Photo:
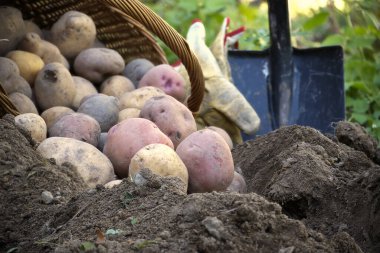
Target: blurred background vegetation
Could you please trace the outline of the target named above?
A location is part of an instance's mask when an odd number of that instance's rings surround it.
[[[331,45],[341,45],[344,50],[345,89],[346,95],[346,120],[357,122],[364,126],[376,139],[380,141],[380,1],[376,0],[317,0],[309,1],[289,0],[289,12],[291,19],[292,46],[299,48],[317,47]],[[231,17],[231,30],[245,25],[246,31],[239,41],[239,49],[246,50],[262,50],[268,47],[269,41],[269,32],[266,1],[254,0],[148,0],[144,2],[185,37],[188,29],[193,19],[198,18],[202,20],[207,30],[207,42],[209,46],[219,30],[224,17]],[[162,44],[170,62],[174,62],[177,58]]]

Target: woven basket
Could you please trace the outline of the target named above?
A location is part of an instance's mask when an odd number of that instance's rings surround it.
[[[193,112],[197,112],[203,99],[204,91],[204,81],[202,71],[196,56],[192,53],[185,39],[168,24],[150,9],[137,0],[22,0],[0,0],[0,5],[6,5],[18,8],[23,14],[24,19],[31,19],[42,28],[49,28],[61,15],[70,10],[75,10],[83,12],[92,17],[97,28],[97,38],[109,48],[113,49],[119,52],[126,62],[136,58],[145,58],[151,61],[155,64],[167,63],[165,55],[163,51],[154,39],[153,34],[159,38],[177,55],[184,65],[189,75],[191,84],[191,94],[187,103],[188,108]],[[0,116],[6,113],[10,113],[14,115],[18,114],[17,110],[9,100],[6,93],[0,86]]]

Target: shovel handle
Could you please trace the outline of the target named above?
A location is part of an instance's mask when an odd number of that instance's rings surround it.
[[[270,73],[269,78],[269,84],[271,97],[270,98],[275,119],[274,120],[274,129],[287,124],[289,121],[289,117],[291,105],[293,76],[293,63],[292,54],[293,52],[291,44],[289,20],[288,7],[288,0],[269,0],[269,11],[268,9],[270,32],[270,39],[271,43],[270,48],[269,68]]]

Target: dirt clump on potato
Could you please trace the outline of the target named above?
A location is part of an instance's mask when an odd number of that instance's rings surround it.
[[[23,135],[15,126],[12,120],[0,120],[0,183],[1,214],[0,219],[0,250],[5,252],[16,247],[21,251],[36,252],[77,252],[87,245],[99,252],[109,251],[120,252],[143,250],[145,252],[256,252],[362,252],[349,233],[357,231],[371,236],[369,240],[356,237],[356,242],[360,244],[366,252],[377,252],[376,228],[376,204],[379,200],[379,188],[376,183],[380,177],[377,167],[368,160],[363,153],[340,144],[333,150],[329,149],[330,142],[315,131],[300,131],[298,126],[261,137],[257,140],[248,142],[235,148],[234,156],[236,163],[248,165],[242,168],[249,189],[247,194],[219,192],[186,195],[182,181],[176,178],[161,178],[143,169],[141,175],[146,181],[143,185],[137,186],[125,178],[120,184],[108,189],[100,186],[91,190],[84,190],[79,177],[70,169],[70,165],[58,166],[40,157],[29,143],[27,135]],[[263,179],[279,167],[271,162],[284,163],[292,154],[286,153],[290,143],[298,143],[303,141],[310,144],[316,144],[330,151],[331,157],[341,153],[346,173],[340,173],[342,188],[321,196],[327,201],[336,201],[341,198],[346,198],[347,204],[358,203],[364,205],[351,205],[371,214],[357,213],[356,219],[349,215],[350,208],[335,209],[329,212],[331,206],[317,206],[322,212],[307,213],[307,217],[301,220],[290,218],[304,209],[281,206],[251,191],[263,186],[260,181],[253,183],[250,176],[259,168],[263,168],[261,175]],[[359,173],[364,166],[369,174],[366,180],[351,181],[349,175],[359,177],[364,174]],[[45,204],[42,200],[41,195],[44,190],[53,194],[53,203]],[[317,231],[310,228],[314,225],[308,222],[313,216],[318,223]],[[324,215],[333,212],[338,219],[323,219]],[[315,188],[313,194],[316,196],[325,189]],[[342,225],[342,217],[348,215],[346,222],[347,226]],[[310,163],[306,168],[319,169]],[[374,226],[370,229],[365,225],[367,221]],[[100,243],[96,240],[102,236],[106,239]],[[298,173],[298,179],[308,175]],[[311,202],[309,208],[319,203]],[[304,146],[300,145],[298,149],[303,150]],[[42,240],[46,243],[34,243]],[[352,189],[344,194],[345,189]]]

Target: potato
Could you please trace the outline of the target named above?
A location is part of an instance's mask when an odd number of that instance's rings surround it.
[[[19,69],[16,63],[10,59],[9,59],[5,57],[0,57],[0,82],[2,86],[7,94],[10,94],[14,92],[18,92],[23,94],[27,96],[28,98],[32,98],[32,90],[28,82],[22,77],[20,75]]]
[[[81,103],[83,98],[90,95],[98,94],[98,92],[94,85],[89,81],[86,79],[79,76],[72,76],[74,82],[76,87],[76,94],[72,103],[72,107],[77,110],[79,107]]]
[[[37,102],[40,108],[44,110],[54,106],[63,106],[70,107],[72,104],[75,97],[76,88],[72,77],[69,71],[62,64],[54,62],[46,65],[38,74],[35,81],[35,85],[34,89],[36,97]]]
[[[235,170],[233,179],[231,183],[227,188],[226,191],[230,192],[245,193],[247,192],[247,188],[245,180],[243,176],[237,172]]]
[[[131,81],[127,78],[121,75],[115,75],[108,78],[102,83],[100,88],[100,92],[107,95],[112,96],[118,97],[118,98],[126,92],[131,92],[129,91],[135,90],[135,87]]]
[[[8,97],[9,99],[21,114],[26,113],[33,113],[38,115],[39,114],[37,109],[35,105],[32,100],[23,94],[18,92],[15,92],[8,95]]]
[[[91,47],[95,41],[96,35],[96,28],[92,18],[85,14],[77,11],[68,11],[59,18],[52,26],[50,30],[50,41],[58,47],[60,51],[66,58],[71,59],[75,58],[81,51]]]
[[[138,86],[139,88],[147,86],[151,86],[159,88],[169,95],[172,96],[181,102],[185,102],[185,81],[183,77],[171,66],[167,64],[162,64],[153,67],[144,75],[140,81]]]
[[[145,74],[149,70],[153,67],[154,67],[154,64],[148,60],[143,58],[136,58],[138,59],[134,59],[126,64],[125,68],[123,71],[123,75],[127,77],[127,78],[131,80],[135,87],[137,87],[141,79]]]
[[[112,49],[104,48],[90,48],[80,52],[78,56],[75,58],[74,65],[74,69],[76,74],[81,76],[96,84],[99,84],[104,81],[107,77],[120,74],[123,70],[125,65],[124,61],[121,55],[116,51]]]
[[[46,64],[54,62],[58,62],[64,65],[68,70],[70,66],[68,62],[64,56],[62,55],[57,46],[45,40],[41,39],[40,35],[36,33],[26,33],[25,37],[21,41],[18,46],[18,49],[30,52],[39,56],[43,60],[44,64]]]
[[[25,33],[25,26],[24,22],[22,18],[22,13],[17,9],[12,7],[6,6],[0,6],[0,25],[1,23],[0,30],[0,56],[6,55],[9,51],[14,50],[19,42],[23,37]]]
[[[140,110],[135,108],[128,108],[121,110],[118,115],[118,123],[126,119],[131,118],[139,118],[140,112]]]
[[[123,180],[117,179],[115,180],[113,180],[105,184],[104,186],[106,189],[110,189],[122,183]]]
[[[133,181],[135,176],[138,172],[144,168],[151,170],[155,174],[162,176],[172,176],[177,177],[182,180],[185,184],[187,189],[188,181],[188,173],[187,169],[185,165],[175,151],[170,147],[164,144],[154,143],[155,144],[150,144],[140,149],[131,159],[129,170],[129,178]]]
[[[99,122],[102,132],[108,131],[111,127],[117,123],[118,119],[119,107],[119,103],[118,99],[112,96],[108,96],[103,94],[95,94],[84,100],[80,105],[77,111],[78,112],[84,113],[91,116]]]
[[[25,30],[25,34],[28,33],[34,33],[38,34],[41,38],[43,37],[43,33],[39,26],[32,21],[30,20],[24,20]]]
[[[59,119],[63,116],[70,113],[74,113],[74,111],[70,108],[62,106],[55,106],[46,110],[41,113],[41,116],[44,120],[46,124],[48,129]]]
[[[156,143],[161,143],[167,145],[172,148],[174,148],[173,144],[169,138],[163,133],[159,129],[154,123],[148,120],[140,118],[131,118],[123,121],[112,127],[108,132],[107,139],[102,152],[112,161],[116,175],[120,178],[128,177],[128,172],[131,159],[138,150],[149,144]]]
[[[219,127],[213,126],[209,126],[206,128],[214,131],[221,135],[226,142],[230,148],[231,150],[233,147],[233,143],[231,138],[229,134],[223,129]]]
[[[63,116],[59,119],[50,127],[48,132],[50,137],[62,137],[73,138],[82,141],[86,142],[96,147],[97,147],[101,132],[99,123],[92,117],[82,113],[71,113]]]
[[[171,96],[167,95],[163,95],[150,98],[144,105],[140,113],[140,118],[145,118],[155,123],[163,133],[164,133],[170,138],[173,143],[175,148],[177,147],[179,143],[192,133],[197,131],[197,126],[194,118],[191,111],[183,104]]]
[[[179,156],[187,167],[189,174],[189,181],[188,192],[191,193],[200,192],[223,191],[231,184],[234,176],[234,165],[232,155],[229,147],[222,137],[213,130],[203,129],[195,132],[190,135],[178,145],[176,151]]]
[[[139,88],[130,92],[124,93],[120,98],[120,109],[122,110],[128,108],[135,108],[141,110],[147,100],[151,98],[151,97],[163,95],[165,94],[163,91],[158,88],[150,86],[145,87]]]
[[[58,165],[62,165],[64,163],[71,163],[89,188],[95,188],[99,183],[103,185],[115,179],[112,164],[108,158],[92,145],[75,139],[63,137],[51,137],[46,139],[37,147],[37,151],[44,157],[48,159],[54,158]]]
[[[46,139],[47,135],[47,127],[45,122],[42,117],[37,114],[31,113],[27,113],[23,114],[20,114],[15,117],[15,121],[16,125],[20,126],[27,130],[30,134],[33,139],[37,142],[41,142]]]
[[[97,147],[100,151],[103,151],[105,143],[107,139],[108,133],[106,132],[102,132],[100,135]]]
[[[33,88],[36,77],[40,70],[44,67],[44,63],[41,58],[37,55],[26,51],[18,50],[14,50],[9,52],[6,56],[8,58],[14,61],[17,65],[20,71],[20,74]]]

